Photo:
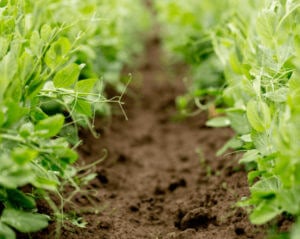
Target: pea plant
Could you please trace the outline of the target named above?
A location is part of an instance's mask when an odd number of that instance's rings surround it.
[[[5,0],[0,2],[0,160],[0,238],[16,239],[15,231],[26,233],[38,231],[47,226],[49,221],[63,217],[63,203],[57,206],[49,195],[54,194],[64,202],[60,189],[67,183],[74,185],[77,170],[73,165],[78,158],[75,149],[80,143],[77,133],[79,127],[89,127],[94,133],[91,121],[104,104],[106,108],[108,103],[115,102],[121,105],[121,99],[107,100],[102,93],[110,72],[115,75],[113,84],[118,88],[118,83],[124,91],[124,84],[118,81],[121,69],[133,54],[141,48],[137,42],[137,48],[126,51],[130,41],[137,38],[138,32],[146,28],[147,17],[140,13],[143,6],[138,0],[135,6],[129,5],[129,1],[124,0],[119,8],[115,9],[118,1],[79,1],[63,0],[59,1],[21,0]],[[39,213],[36,202],[37,198],[47,201],[54,212],[52,216]],[[135,32],[127,37],[124,19],[128,19],[129,28],[136,24]],[[129,20],[130,10],[137,10],[140,21],[136,18]],[[115,18],[119,13],[122,17],[119,23],[114,23],[112,12]],[[96,175],[88,175],[89,180]],[[74,23],[74,16],[78,17]],[[59,237],[59,232],[55,235]]]
[[[89,0],[85,1],[73,0],[62,0],[58,1],[52,0],[47,0],[48,6],[44,7],[45,2],[41,0],[30,0],[28,6],[31,10],[34,19],[40,25],[43,23],[50,23],[54,26],[59,25],[67,26],[68,29],[61,34],[70,41],[77,43],[73,52],[74,61],[85,66],[80,73],[80,79],[96,79],[95,93],[102,93],[107,85],[114,88],[116,91],[121,93],[125,91],[128,79],[121,76],[124,65],[128,65],[133,64],[134,57],[140,53],[143,48],[143,38],[150,26],[150,15],[144,10],[144,6],[140,0]],[[109,114],[110,110],[108,105],[104,103],[93,105],[98,114]],[[76,21],[73,20],[76,15]]]
[[[299,125],[299,81],[299,12],[300,2],[296,0],[277,0],[249,1],[227,0],[217,5],[204,1],[188,4],[183,1],[166,1],[158,3],[162,21],[167,25],[171,19],[171,31],[176,32],[176,23],[182,27],[181,31],[188,34],[180,34],[182,39],[178,42],[170,41],[171,46],[183,46],[180,42],[187,42],[185,46],[193,43],[189,36],[194,35],[199,42],[205,41],[209,42],[210,54],[218,59],[217,64],[225,80],[224,86],[217,95],[221,101],[219,111],[223,113],[222,117],[213,118],[207,122],[207,126],[220,127],[229,125],[236,131],[236,136],[227,143],[218,153],[222,154],[229,147],[245,153],[240,161],[247,165],[251,197],[242,199],[239,205],[248,207],[250,211],[250,219],[255,224],[265,224],[283,213],[294,217],[296,222],[291,232],[285,237],[295,239],[299,237],[300,224],[298,218],[300,213],[299,204]],[[215,19],[207,28],[203,28],[204,23],[200,20],[204,16],[208,19]],[[207,47],[203,47],[199,50],[194,48],[193,54],[200,58]],[[210,81],[209,74],[204,74],[193,81]],[[198,90],[206,93],[204,85],[209,83],[198,84]],[[198,63],[200,70],[207,64],[203,61]],[[182,47],[183,55],[190,55],[189,51]],[[182,106],[187,106],[184,99],[179,101]],[[184,22],[189,26],[184,28]],[[170,39],[166,38],[167,44]],[[174,17],[178,14],[179,18]]]
[[[186,79],[186,84],[188,91],[185,95],[179,96],[176,101],[179,111],[184,115],[195,114],[195,106],[201,110],[205,109],[213,104],[217,104],[217,99],[220,94],[224,84],[223,66],[215,53],[210,35],[211,29],[219,20],[221,16],[220,12],[228,6],[227,1],[220,1],[217,5],[211,1],[198,1],[194,0],[188,1],[174,1],[170,0],[162,1],[156,0],[155,5],[157,10],[158,20],[162,26],[161,36],[164,48],[168,56],[168,60],[174,63],[181,62],[185,62],[189,69],[189,73]]]
[[[300,1],[261,1],[257,2],[249,2],[247,8],[238,4],[233,14],[225,19],[225,23],[217,27],[213,35],[215,49],[219,57],[225,66],[228,85],[224,92],[224,97],[230,107],[225,110],[231,125],[237,133],[233,143],[246,152],[240,162],[254,165],[248,176],[251,194],[250,198],[241,204],[254,207],[250,216],[251,221],[256,224],[263,224],[283,213],[287,213],[296,217],[299,215],[299,184],[298,180],[299,150],[299,128],[296,122],[299,116],[296,99],[299,89],[298,56],[299,41],[298,26]],[[239,9],[246,9],[247,13],[243,14]],[[295,225],[295,231],[299,230],[299,225]],[[297,234],[292,234],[292,239]]]

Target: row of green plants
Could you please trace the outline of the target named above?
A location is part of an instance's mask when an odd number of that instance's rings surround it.
[[[64,185],[70,185],[77,189],[82,183],[92,179],[93,175],[78,176],[79,169],[72,165],[79,159],[75,149],[79,144],[78,131],[79,127],[88,127],[95,134],[91,120],[98,114],[108,114],[110,103],[122,104],[121,98],[105,99],[105,86],[110,85],[122,94],[128,82],[122,80],[121,72],[125,64],[129,65],[142,48],[141,32],[145,32],[150,22],[141,1],[135,0],[0,0],[0,7],[0,238],[11,239],[16,238],[16,231],[27,233],[38,231],[46,227],[50,221],[64,221],[64,204],[67,199],[63,198],[62,193]],[[46,201],[54,212],[50,215],[38,213],[37,200]],[[55,195],[61,202],[56,204],[50,195]],[[59,237],[59,225],[55,237]]]
[[[161,25],[161,32],[163,45],[169,64],[176,64],[185,62],[189,69],[188,74],[185,81],[188,92],[184,95],[177,98],[177,108],[183,116],[194,114],[195,106],[196,105],[203,109],[207,108],[208,104],[202,104],[203,102],[207,103],[216,104],[218,100],[214,97],[220,94],[220,88],[225,83],[224,68],[214,51],[212,41],[210,35],[210,29],[218,23],[221,17],[220,12],[224,11],[226,5],[226,1],[221,1],[217,3],[210,1],[198,1],[194,0],[186,1],[171,1],[173,0],[161,1],[156,0],[155,3],[158,21]],[[204,74],[206,80],[201,79]]]
[[[201,92],[215,96],[219,114],[224,116],[211,119],[207,122],[208,126],[220,127],[229,125],[235,130],[236,134],[218,153],[222,153],[230,147],[244,153],[240,161],[247,165],[250,191],[250,197],[242,199],[238,204],[249,209],[251,222],[259,225],[264,224],[276,219],[280,215],[285,215],[292,218],[295,222],[290,232],[277,237],[299,239],[300,231],[300,123],[300,110],[299,106],[300,94],[300,37],[299,33],[300,13],[300,0],[250,0],[245,1],[231,0],[221,1],[214,5],[211,1],[168,1],[157,1],[157,8],[160,21],[170,30],[163,37],[168,50],[180,55],[184,60],[192,54],[192,65],[196,64],[203,73],[201,76],[194,75],[191,92],[178,102],[183,109],[189,107],[187,103],[192,97],[198,106],[203,107],[203,95],[197,93]],[[213,86],[213,91],[204,86],[214,82],[211,72],[220,73],[213,76],[223,78],[224,82]],[[217,59],[208,71],[202,71],[211,57]],[[173,39],[174,34],[182,40]]]

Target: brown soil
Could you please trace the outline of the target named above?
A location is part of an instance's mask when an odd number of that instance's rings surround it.
[[[240,198],[249,194],[245,171],[237,162],[237,156],[233,153],[219,158],[215,156],[216,151],[232,136],[232,131],[228,129],[214,129],[205,127],[206,113],[182,121],[174,120],[176,112],[174,101],[175,97],[184,92],[182,67],[168,68],[161,59],[160,43],[157,39],[151,41],[148,45],[144,65],[132,73],[134,78],[141,81],[133,83],[125,100],[125,107],[129,120],[125,120],[122,114],[112,117],[111,121],[105,123],[100,119],[96,121],[96,129],[101,133],[101,137],[96,140],[88,131],[80,133],[84,142],[79,151],[81,158],[80,163],[91,163],[99,159],[103,154],[103,148],[108,149],[108,155],[105,161],[93,169],[98,175],[86,187],[90,193],[78,195],[74,198],[79,216],[87,222],[86,228],[70,227],[63,228],[61,232],[61,238],[70,239],[205,239],[265,238],[265,229],[251,225],[244,210],[234,205]],[[36,235],[32,238],[54,238],[53,226]]]

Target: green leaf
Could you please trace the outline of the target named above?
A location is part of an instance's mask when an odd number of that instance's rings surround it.
[[[256,197],[263,198],[270,198],[274,197],[281,187],[281,184],[277,177],[271,177],[269,178],[263,178],[252,186],[250,189],[252,196],[258,198]]]
[[[300,55],[300,36],[299,35],[295,35],[297,36],[294,36],[294,41],[295,49],[297,57],[299,57]]]
[[[31,75],[34,68],[34,64],[36,64],[33,57],[29,53],[25,51],[20,58],[18,63],[19,65],[19,69],[20,79],[26,84],[28,83],[28,79],[30,79],[30,73]]]
[[[239,148],[243,146],[243,142],[239,139],[235,137],[232,138],[225,143],[221,149],[219,149],[216,155],[219,156],[226,152],[227,150],[231,148],[231,149],[235,149]]]
[[[280,193],[278,193],[278,200],[280,203],[280,204],[284,211],[294,215],[298,215],[296,214],[298,213],[300,208],[299,209],[300,202],[299,193],[300,193],[299,189],[294,188],[290,188],[292,189],[280,191]]]
[[[38,231],[48,226],[48,221],[51,219],[46,215],[35,213],[26,212],[10,208],[6,208],[3,212],[1,217],[1,221],[6,224],[16,229],[21,232],[25,233],[34,232]]]
[[[238,134],[243,135],[247,134],[251,131],[249,123],[247,117],[245,113],[245,110],[239,109],[229,109],[226,113],[226,114],[230,120],[231,124],[231,126]]]
[[[247,151],[239,161],[241,163],[245,163],[256,162],[257,159],[259,155],[259,151],[255,149]]]
[[[69,148],[65,148],[63,147],[55,150],[56,154],[60,159],[63,164],[66,165],[72,164],[76,161],[78,157],[77,153],[73,150]]]
[[[240,74],[242,73],[242,68],[241,64],[238,59],[237,55],[234,53],[232,53],[229,58],[229,60],[231,67],[235,73]]]
[[[27,97],[33,99],[39,94],[46,81],[45,80],[41,80],[41,74],[44,74],[41,72],[42,68],[41,66],[37,66],[37,67],[33,73],[30,77],[30,82],[29,80],[26,84],[25,92]]]
[[[0,37],[0,61],[3,57],[4,56],[5,56],[9,47],[9,41],[8,39],[4,37]]]
[[[34,125],[30,122],[22,124],[19,130],[20,135],[24,138],[26,138],[30,136],[34,131]]]
[[[261,12],[257,18],[256,27],[257,32],[264,44],[267,45],[272,46],[273,44],[273,40],[272,42],[275,33],[276,23],[277,23],[276,19],[276,14],[270,9],[269,9]]]
[[[81,80],[76,83],[75,87],[75,91],[79,93],[79,94],[82,93],[88,93],[92,92],[94,86],[97,80],[95,79],[87,79],[85,80]]]
[[[255,130],[259,132],[263,132],[269,128],[270,128],[271,124],[271,114],[270,110],[268,106],[265,102],[261,101],[254,100],[250,100],[247,105],[247,109],[246,111],[248,120],[251,125]]]
[[[251,134],[244,134],[246,135],[241,135],[240,138],[243,142],[248,143],[249,143],[253,142],[251,136]]]
[[[0,100],[2,100],[5,91],[8,86],[13,79],[14,75],[16,74],[18,69],[17,62],[16,54],[12,51],[9,51],[3,58],[0,62],[0,86],[1,84],[0,91]]]
[[[299,239],[300,231],[300,220],[298,216],[297,221],[292,227],[291,234],[289,238],[292,239]]]
[[[4,125],[4,127],[10,127],[17,122],[19,122],[23,116],[27,113],[28,113],[28,109],[21,107],[19,102],[15,102],[11,100],[7,102],[5,102],[7,108],[6,117],[6,121]]]
[[[51,28],[48,24],[44,24],[41,29],[40,31],[41,39],[46,42],[48,42],[51,37],[53,33]]]
[[[33,182],[32,183],[36,188],[43,189],[51,191],[56,191],[59,184],[58,180],[54,180],[49,178],[37,176]]]
[[[264,95],[265,97],[274,102],[283,103],[281,102],[286,102],[287,99],[288,89],[287,87],[282,87],[277,90],[275,91],[266,92]]]
[[[261,225],[266,223],[281,213],[282,213],[282,210],[280,210],[275,199],[274,200],[270,200],[261,202],[254,210],[251,214],[250,217],[251,222],[254,224]]]
[[[77,100],[75,103],[75,109],[77,113],[83,114],[89,117],[92,117],[93,112],[92,114],[91,104],[84,100]]]
[[[32,51],[34,55],[38,57],[42,55],[43,42],[42,41],[40,37],[38,32],[37,31],[33,31],[30,39],[30,45],[31,51]]]
[[[7,195],[9,203],[14,207],[17,208],[34,209],[36,206],[35,200],[31,197],[26,195],[21,191],[17,189],[8,189],[7,191]]]
[[[0,7],[6,7],[7,3],[8,5],[8,0],[2,0],[0,3]]]
[[[58,71],[54,77],[53,82],[55,87],[60,88],[70,88],[78,79],[80,72],[81,69],[80,66],[74,63],[71,63],[62,69]]]
[[[247,178],[250,185],[252,185],[257,178],[261,175],[261,172],[259,171],[252,171],[248,173]]]
[[[13,168],[12,169],[8,169],[0,174],[0,185],[1,185],[8,188],[15,188],[26,185],[26,184],[31,182],[34,181],[35,176],[30,169],[31,168],[21,168],[17,169]]]
[[[272,138],[269,134],[265,133],[259,133],[255,131],[253,131],[251,135],[252,141],[253,139],[253,144],[254,144],[256,149],[259,150],[261,155],[263,155],[263,156],[272,154],[275,150]]]
[[[14,231],[9,227],[0,221],[0,239],[16,239],[16,236]]]
[[[297,77],[297,79],[294,79],[290,80],[289,85],[290,91],[289,93],[287,102],[289,106],[293,111],[300,112],[300,104],[297,103],[300,102],[300,81]]]
[[[40,137],[49,138],[56,136],[60,131],[63,126],[64,122],[64,116],[59,114],[52,116],[43,120],[39,121],[35,127],[35,130],[36,132]]]
[[[4,123],[5,121],[5,115],[3,111],[3,106],[0,105],[0,126],[1,128]]]
[[[33,186],[39,189],[43,189],[51,191],[57,191],[57,188],[60,183],[59,179],[57,177],[56,172],[50,171],[48,171],[44,168],[37,165],[33,165],[32,169],[32,173],[35,174],[35,178],[31,183]]]
[[[218,117],[211,119],[206,122],[206,126],[213,127],[225,127],[229,126],[231,122],[230,121],[228,117]]]
[[[286,9],[286,12],[289,13],[290,13],[296,9],[300,7],[299,2],[300,1],[294,0],[289,0],[291,1],[286,1],[286,7],[285,5]]]
[[[26,164],[34,160],[38,155],[38,151],[27,148],[15,148],[12,153],[12,158],[15,162],[16,163],[21,166]]]
[[[46,54],[45,58],[45,62],[50,69],[52,70],[56,70],[56,68],[62,64],[63,64],[68,60],[66,56],[68,55],[70,50],[71,50],[71,44],[69,40],[67,38],[61,37],[61,38],[52,44]]]
[[[41,108],[37,107],[35,107],[35,108],[31,110],[30,115],[30,116],[34,122],[43,120],[47,118],[48,118],[48,116]]]
[[[19,73],[17,78],[16,76],[12,82],[11,80],[11,82],[7,88],[5,93],[4,96],[7,99],[12,99],[16,102],[22,102],[22,98],[23,88],[22,82],[20,76],[21,76]]]
[[[80,141],[78,134],[78,130],[76,126],[72,125],[67,125],[67,126],[65,125],[62,129],[60,133],[60,135],[61,135],[66,138],[68,142],[72,145],[75,145],[79,143]]]

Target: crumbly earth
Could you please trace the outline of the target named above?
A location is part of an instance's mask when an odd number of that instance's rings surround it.
[[[132,72],[135,82],[131,85],[125,98],[125,109],[128,119],[127,121],[121,111],[109,120],[97,119],[95,123],[96,129],[100,134],[100,138],[95,138],[87,131],[80,132],[84,143],[79,149],[80,158],[79,165],[90,164],[103,156],[103,148],[109,153],[104,161],[91,168],[89,172],[94,172],[98,175],[85,187],[85,191],[75,196],[73,200],[77,214],[87,223],[86,228],[75,227],[69,224],[61,229],[61,238],[68,239],[219,239],[260,239],[266,237],[266,229],[262,227],[257,227],[250,224],[247,214],[244,210],[235,206],[236,202],[243,197],[249,195],[245,171],[238,163],[238,157],[234,152],[221,157],[216,157],[216,152],[233,134],[230,129],[213,129],[205,126],[206,112],[184,120],[176,120],[175,97],[183,93],[185,88],[182,82],[184,71],[181,67],[170,68],[162,59],[159,41],[154,39],[148,44],[142,66]],[[31,238],[54,238],[55,224],[37,234],[33,234]]]

